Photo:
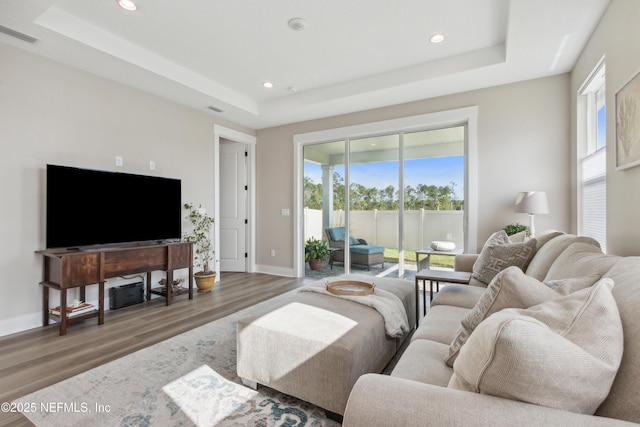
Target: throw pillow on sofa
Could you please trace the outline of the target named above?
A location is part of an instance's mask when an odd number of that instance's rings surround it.
[[[623,331],[617,305],[612,294],[613,280],[603,279],[592,287],[525,309],[506,309],[489,317],[478,326],[462,349],[454,365],[454,373],[448,385],[452,388],[491,395],[584,414],[593,414],[608,395],[620,364],[623,352]]]
[[[509,238],[504,230],[500,230],[492,235],[487,241],[473,266],[472,273],[472,277],[488,285],[496,274],[508,267],[515,266],[524,270],[535,253],[536,245],[536,239],[531,239],[525,242],[519,243],[510,243]]]
[[[448,366],[452,367],[460,349],[477,326],[490,315],[506,308],[527,308],[572,292],[581,289],[592,286],[599,278],[599,276],[593,276],[582,278],[575,278],[546,284],[526,275],[517,267],[510,267],[497,274],[475,305],[462,320],[449,349],[445,362]]]

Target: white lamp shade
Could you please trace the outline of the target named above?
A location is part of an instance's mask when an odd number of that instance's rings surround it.
[[[517,213],[540,214],[549,214],[549,209],[546,194],[544,191],[530,191],[528,192],[520,192],[517,197],[516,204],[514,212]]]

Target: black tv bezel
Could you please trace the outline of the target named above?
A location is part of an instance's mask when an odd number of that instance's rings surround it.
[[[47,249],[59,249],[82,250],[114,246],[133,245],[179,241],[182,236],[182,196],[181,179],[148,175],[51,164],[47,164],[45,172],[45,245]],[[125,182],[139,186],[132,188],[115,187],[107,189],[103,188],[87,188],[90,184],[86,182],[73,183],[63,197],[74,196],[73,205],[69,204],[62,214],[53,215],[52,210],[59,211],[67,199],[54,201],[55,197],[60,195],[61,189],[51,189],[50,174],[55,172],[81,175],[87,178],[94,177],[93,185],[99,179],[106,180],[113,184]],[[77,232],[70,238],[61,238],[62,234],[78,227],[91,231],[101,223],[103,228],[100,232],[90,233],[81,238]],[[164,219],[174,225],[166,225],[149,235],[149,230]],[[73,226],[58,219],[66,214],[78,220]],[[145,232],[135,235],[130,229],[141,222]],[[105,220],[104,209],[112,209],[108,212],[117,212],[113,220]],[[105,233],[104,224],[109,224],[106,231],[120,229],[125,232],[113,231],[113,237],[104,238]],[[152,190],[152,183],[157,188],[159,183],[167,193]],[[121,190],[124,199],[114,198],[112,193]],[[67,227],[62,231],[51,232],[56,227]],[[133,200],[136,190],[140,200]],[[164,215],[163,219],[158,220],[154,215]],[[148,221],[142,222],[143,215],[147,215]],[[137,217],[131,217],[131,212],[137,212]],[[152,194],[143,194],[144,190],[150,191]],[[126,225],[133,221],[135,225]]]

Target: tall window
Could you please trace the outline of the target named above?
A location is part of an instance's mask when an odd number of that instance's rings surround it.
[[[579,233],[592,237],[599,241],[602,248],[606,253],[606,102],[605,79],[605,64],[603,60],[594,71],[581,90],[581,109],[583,128],[582,137],[578,139],[579,167]]]

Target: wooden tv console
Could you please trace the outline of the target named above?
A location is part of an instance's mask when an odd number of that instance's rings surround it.
[[[44,256],[43,269],[43,281],[39,283],[43,286],[43,326],[48,326],[50,318],[60,323],[60,335],[66,335],[67,324],[98,316],[98,324],[104,324],[104,286],[106,279],[147,272],[147,287],[146,300],[150,299],[152,293],[166,297],[166,305],[170,305],[174,296],[189,293],[189,299],[193,299],[193,244],[189,242],[177,242],[175,243],[166,243],[112,246],[98,249],[78,250],[54,249],[35,252]],[[67,290],[71,288],[80,288],[80,300],[85,301],[85,285],[99,284],[99,306],[97,311],[70,318],[66,316],[57,316],[49,313],[49,288],[60,290],[60,312],[65,314],[67,305]],[[173,282],[173,269],[189,268],[188,289],[170,290]],[[164,290],[151,289],[151,271],[166,270],[166,281],[168,285]]]

